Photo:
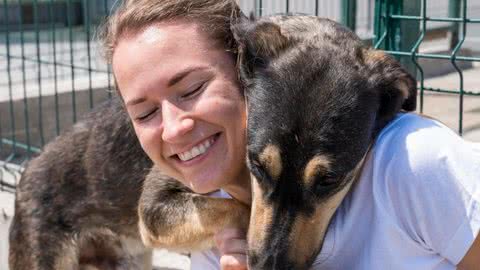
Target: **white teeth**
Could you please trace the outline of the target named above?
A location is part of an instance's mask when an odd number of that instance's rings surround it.
[[[191,149],[182,153],[179,153],[178,156],[182,161],[187,161],[192,159],[206,152],[208,148],[212,145],[213,141],[213,139],[209,139],[202,143],[195,146]]]

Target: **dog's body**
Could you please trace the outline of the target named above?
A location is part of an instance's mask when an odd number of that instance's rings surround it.
[[[78,269],[79,264],[86,266],[96,266],[100,269],[109,269],[109,264],[123,265],[118,269],[148,269],[150,251],[142,245],[137,228],[137,202],[140,195],[143,181],[152,164],[142,150],[128,121],[128,117],[121,105],[120,100],[116,98],[101,105],[84,120],[46,146],[42,154],[31,161],[22,176],[17,189],[15,205],[15,214],[10,231],[10,266],[11,270],[44,269]]]
[[[414,110],[415,82],[394,60],[381,53],[365,48],[357,37],[347,29],[331,21],[309,16],[291,17],[282,16],[261,19],[256,22],[243,22],[233,28],[240,46],[239,62],[242,80],[245,86],[248,110],[248,163],[252,173],[253,199],[248,238],[250,269],[307,269],[321,248],[324,235],[331,217],[350,187],[361,163],[376,135],[400,109]],[[10,262],[13,270],[34,269],[77,269],[58,266],[67,259],[78,262],[83,231],[90,232],[90,228],[104,228],[119,238],[128,236],[138,242],[136,207],[139,198],[138,212],[141,238],[147,245],[184,249],[211,247],[213,233],[222,227],[231,226],[247,227],[249,209],[233,200],[220,199],[194,194],[187,188],[164,176],[156,168],[143,180],[151,164],[141,151],[125,114],[116,108],[114,113],[123,114],[114,122],[104,109],[53,143],[29,166],[20,183],[16,203],[16,215],[12,226]],[[76,149],[74,140],[83,141],[82,148]],[[61,158],[61,152],[71,153],[72,158]],[[102,138],[97,142],[92,141],[98,136]],[[145,186],[140,196],[142,182]]]

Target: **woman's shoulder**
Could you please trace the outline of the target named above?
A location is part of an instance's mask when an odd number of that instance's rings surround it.
[[[399,114],[381,133],[377,139],[371,159],[371,178],[374,200],[383,213],[387,213],[395,223],[413,239],[427,248],[439,252],[446,258],[450,258],[457,263],[471,242],[471,232],[478,230],[478,222],[480,213],[480,145],[464,140],[453,131],[438,121],[415,114]]]
[[[415,114],[408,113],[399,115],[382,131],[376,142],[371,159],[371,169],[373,185],[375,194],[380,195],[390,201],[392,205],[403,205],[408,202],[413,203],[412,207],[416,205],[426,205],[432,202],[446,201],[445,195],[449,194],[451,198],[457,198],[465,202],[472,200],[480,201],[478,197],[480,186],[478,179],[480,179],[480,144],[476,144],[466,141],[449,128],[437,121]]]
[[[427,167],[438,166],[442,160],[459,160],[473,158],[477,157],[477,162],[480,162],[480,146],[470,142],[466,141],[448,127],[436,120],[420,115],[413,113],[404,113],[398,115],[391,123],[384,128],[377,138],[374,149],[376,161],[382,163],[395,161],[393,162],[407,163],[411,169],[419,170]]]

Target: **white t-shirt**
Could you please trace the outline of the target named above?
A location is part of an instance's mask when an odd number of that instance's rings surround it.
[[[412,114],[400,114],[380,134],[370,155],[368,156],[361,176],[338,208],[327,231],[323,248],[314,263],[312,269],[339,269],[370,270],[374,269],[403,270],[440,270],[455,269],[480,231],[480,145],[465,141],[448,128],[438,122]],[[220,269],[218,252],[213,249],[203,252],[193,253],[191,259],[191,269],[196,270]]]

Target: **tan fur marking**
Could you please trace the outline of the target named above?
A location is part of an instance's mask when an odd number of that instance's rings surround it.
[[[224,228],[233,227],[248,229],[249,215],[250,211],[248,207],[232,199],[228,199],[207,197],[203,195],[197,195],[198,199],[203,199],[207,201],[194,209],[188,214],[186,219],[177,221],[172,216],[172,222],[178,222],[173,226],[173,230],[159,232],[158,235],[153,234],[145,225],[140,215],[139,224],[139,230],[143,243],[147,246],[157,248],[159,247],[181,252],[207,249],[214,246],[214,234]]]
[[[383,62],[387,60],[387,55],[383,52],[379,50],[369,49],[364,49],[364,54],[365,62],[369,63],[376,62]]]
[[[283,48],[285,48],[287,44],[287,39],[282,35],[281,30],[279,26],[271,23],[264,23],[256,26],[255,37],[256,44],[258,51],[268,55],[268,56],[273,57],[277,56]]]
[[[318,253],[317,247],[322,245],[330,220],[338,207],[350,189],[352,182],[350,182],[342,189],[318,207],[312,217],[299,216],[293,225],[291,234],[290,235],[290,243],[289,256],[290,260],[296,262],[300,265],[306,264],[308,259],[312,257],[317,251]]]
[[[327,156],[323,155],[317,155],[311,159],[307,164],[305,167],[304,172],[303,180],[305,184],[310,185],[318,174],[323,174],[327,172],[330,168],[331,162],[329,158]]]
[[[254,176],[252,174],[252,190],[253,194],[252,201],[252,213],[249,227],[248,232],[248,236],[249,248],[253,250],[262,250],[263,248],[262,244],[264,243],[267,235],[265,234],[267,233],[265,229],[267,224],[268,224],[272,221],[273,213],[273,209],[266,204],[262,197],[262,192]]]
[[[270,144],[268,144],[264,149],[262,153],[258,156],[260,161],[265,167],[270,175],[273,179],[277,179],[280,175],[282,171],[282,165],[281,154],[280,150],[277,146]]]
[[[54,269],[58,269],[75,270],[71,268],[75,266],[78,264],[78,253],[76,249],[76,246],[70,243],[66,244],[62,244],[62,256],[59,256],[54,263]]]

